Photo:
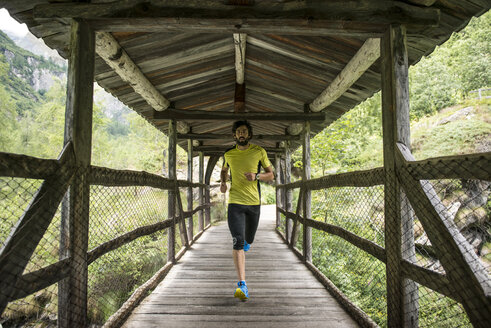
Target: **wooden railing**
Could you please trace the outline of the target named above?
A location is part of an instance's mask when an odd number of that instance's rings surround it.
[[[491,321],[491,280],[489,273],[468,242],[462,235],[441,201],[430,180],[451,179],[480,180],[491,181],[491,153],[453,156],[416,161],[403,146],[399,145],[398,153],[402,164],[397,167],[396,175],[401,187],[430,241],[431,254],[440,262],[444,270],[436,271],[417,264],[412,257],[398,256],[403,259],[398,263],[388,260],[389,256],[397,258],[381,245],[359,236],[340,226],[313,219],[302,211],[306,205],[304,199],[306,193],[313,190],[327,190],[331,188],[383,186],[386,182],[384,168],[325,176],[321,178],[284,184],[277,186],[277,216],[284,219],[277,220],[277,230],[284,240],[345,307],[362,326],[376,326],[375,322],[362,310],[343,294],[308,258],[308,250],[312,248],[312,244],[305,244],[306,240],[311,243],[311,238],[304,238],[301,252],[297,247],[299,227],[303,226],[304,236],[309,228],[318,230],[340,238],[385,264],[386,268],[396,266],[402,277],[427,287],[462,304],[469,319],[475,327],[483,327]],[[412,311],[414,326],[418,326],[418,294],[416,285],[412,301],[402,305],[400,316]],[[292,202],[292,193],[293,189],[299,189],[296,212],[287,209]],[[400,245],[399,251],[411,244],[412,250],[405,250],[414,253],[417,246],[413,241],[405,241],[406,245],[402,246],[403,240],[394,241]],[[402,210],[401,204],[390,204],[386,196],[384,207]],[[414,226],[402,225],[402,236],[409,230],[411,237]],[[385,230],[385,243],[394,236]]]
[[[173,217],[165,218],[166,213],[162,213],[162,217],[157,223],[141,226],[99,245],[86,253],[84,266],[86,267],[104,255],[117,249],[141,237],[164,231],[178,225],[180,232],[182,249],[175,257],[176,262],[189,247],[210,225],[210,212],[211,203],[204,203],[204,199],[210,199],[210,186],[204,184],[174,179],[168,179],[149,173],[89,166],[88,171],[81,172],[74,164],[73,148],[71,143],[68,143],[57,160],[41,159],[28,156],[5,153],[0,153],[0,177],[32,179],[40,179],[44,180],[12,231],[3,244],[0,254],[0,314],[4,311],[7,305],[11,302],[35,293],[62,280],[82,280],[82,284],[88,284],[84,277],[79,277],[70,267],[71,257],[62,258],[57,262],[31,272],[23,274],[35,250],[59,208],[73,180],[87,176],[87,184],[111,187],[144,186],[175,192],[167,194],[175,199],[178,211]],[[132,309],[146,294],[149,289],[154,288],[174,264],[171,260],[148,281],[137,289],[126,303],[106,322],[105,327],[119,326]],[[179,187],[186,187],[191,194],[193,188],[199,188],[200,200],[199,206],[184,212]],[[199,230],[193,237],[193,230],[188,234],[185,220],[192,217],[199,212]],[[80,230],[75,233],[66,229],[60,233],[60,239],[81,238],[88,240],[88,229],[83,230],[84,236],[80,236]],[[169,238],[172,243],[167,247],[175,249],[175,238]],[[80,309],[69,309],[73,311],[80,311]]]

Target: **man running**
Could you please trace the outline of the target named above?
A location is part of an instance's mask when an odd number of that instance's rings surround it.
[[[245,278],[245,253],[253,242],[259,221],[260,211],[260,188],[259,181],[269,181],[274,179],[272,167],[266,152],[262,147],[248,143],[253,134],[251,125],[246,121],[238,121],[233,124],[232,132],[236,145],[224,153],[224,161],[221,173],[221,184],[220,189],[223,194],[227,191],[227,180],[229,167],[231,172],[228,212],[228,224],[233,240],[233,258],[239,281],[234,296],[242,300],[247,300],[249,296]],[[264,173],[260,173],[261,165],[264,169]]]

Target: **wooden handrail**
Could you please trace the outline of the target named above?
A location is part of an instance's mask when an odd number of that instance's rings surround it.
[[[169,190],[174,189],[175,185],[175,181],[172,179],[165,178],[161,176],[143,171],[119,170],[95,166],[90,167],[89,183],[93,185],[112,186],[146,186]],[[194,183],[184,180],[177,180],[178,187],[202,187],[206,188],[207,184]]]
[[[305,181],[298,181],[291,183],[277,185],[277,188],[288,188],[286,189],[305,188],[311,190],[316,190],[334,187],[368,187],[378,185],[382,185],[384,182],[384,168],[376,168],[369,170],[359,171],[342,173],[333,175],[329,175]]]
[[[0,152],[0,176],[33,179],[46,179],[56,174],[62,167],[58,160],[54,159],[43,159],[31,156]]]
[[[38,270],[22,275],[15,284],[15,294],[9,300],[9,302],[25,297],[49,286],[67,277],[68,273],[70,257],[64,259]],[[105,254],[117,249],[126,244],[138,238],[166,229],[172,225],[174,219],[166,219],[166,220],[153,224],[137,228],[129,232],[104,243],[93,249],[87,253],[87,263],[90,264]],[[176,218],[177,224],[182,220],[191,216],[202,209],[209,208],[212,204],[205,204],[195,208],[191,211],[182,212],[182,218],[179,214]]]

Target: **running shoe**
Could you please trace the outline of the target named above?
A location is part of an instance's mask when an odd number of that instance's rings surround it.
[[[248,244],[247,241],[244,240],[244,249],[243,247],[244,252],[246,252],[250,249],[251,245],[252,244]]]
[[[238,298],[243,301],[248,300],[249,296],[248,295],[248,289],[246,284],[245,281],[240,281],[237,283],[238,287],[235,292],[234,297]]]

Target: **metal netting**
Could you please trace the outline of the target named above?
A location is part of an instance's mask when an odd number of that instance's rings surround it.
[[[402,212],[413,217],[414,225],[414,241],[415,255],[412,262],[421,267],[443,274],[452,274],[459,281],[471,281],[473,278],[461,269],[462,264],[457,259],[465,258],[469,266],[473,268],[484,285],[491,285],[489,253],[491,253],[490,236],[491,221],[490,217],[489,198],[491,192],[490,181],[461,179],[443,179],[419,182],[427,197],[435,206],[435,212],[447,226],[446,235],[440,238],[454,241],[458,248],[458,252],[451,249],[448,241],[439,246],[445,248],[444,255],[450,259],[442,262],[437,250],[424,226],[424,222],[421,216],[415,213],[413,206],[407,206]],[[419,322],[419,327],[471,327],[472,325],[462,304],[453,299],[427,287],[419,285],[417,307]],[[455,294],[463,296],[464,301],[469,302],[475,298],[465,285],[457,283],[451,283]],[[426,197],[421,194],[416,200]],[[443,267],[446,262],[447,270]],[[434,216],[430,220],[437,220]]]
[[[384,225],[384,186],[374,186],[372,187],[337,187],[326,189],[312,191],[312,219],[341,227],[359,236],[372,241],[383,247],[385,246]]]
[[[167,261],[167,231],[160,231],[149,235],[141,237],[111,252],[104,255],[95,261],[89,266],[88,285],[88,319],[91,324],[101,325],[113,314],[119,309],[135,290],[154,275]]]
[[[312,261],[354,304],[358,306],[382,327],[386,324],[387,316],[386,279],[385,264],[367,253],[341,238],[313,229],[312,236]],[[359,236],[372,241],[383,247],[385,243],[384,228],[384,186],[374,186],[372,187],[336,187],[312,191],[312,219],[343,228]],[[296,246],[301,247],[302,233]]]
[[[167,261],[167,230],[140,237],[106,254],[90,264],[88,276],[88,319],[91,324],[103,324],[111,315],[115,313],[134,291],[137,288],[155,274]],[[105,242],[141,227],[153,224],[167,219],[167,191],[148,187],[133,186],[129,187],[115,187],[91,186],[91,194],[89,240],[89,250]]]
[[[7,242],[14,237],[14,232],[19,223],[20,219],[28,208],[44,180],[4,177],[0,177],[0,237],[1,249],[7,246]],[[34,324],[38,323],[46,325],[56,322],[58,302],[57,295],[57,285],[52,285],[33,294],[18,298],[8,303],[1,316],[0,321],[4,328]],[[59,253],[60,205],[54,217],[48,225],[46,232],[41,237],[37,247],[29,241],[30,236],[20,242],[32,250],[32,255],[16,248],[9,255],[14,256],[14,262],[20,266],[11,270],[24,274],[34,272],[58,261]],[[32,229],[45,229],[44,224],[35,222],[40,217],[34,217],[28,220],[33,224]],[[2,287],[0,293],[4,298],[9,291]],[[25,294],[23,287],[29,287],[23,285],[20,290],[15,290],[16,294]],[[51,189],[47,191],[56,195],[60,190]],[[38,211],[43,212],[43,205]],[[25,268],[21,269],[26,261]]]
[[[380,326],[386,326],[387,316],[387,300],[386,281],[385,264],[341,238],[313,229],[312,234],[312,263],[346,295],[353,303],[359,307],[373,319]]]

